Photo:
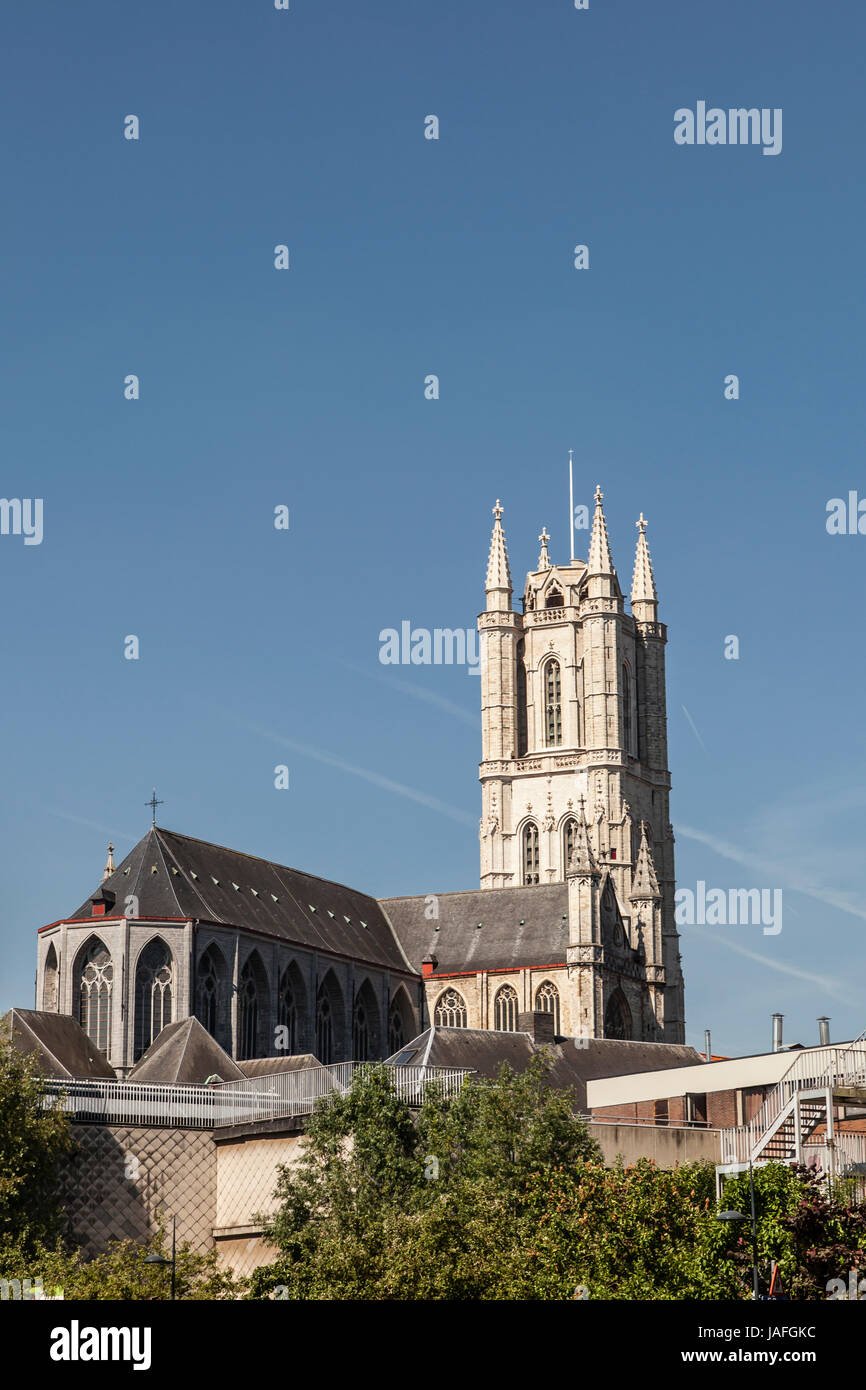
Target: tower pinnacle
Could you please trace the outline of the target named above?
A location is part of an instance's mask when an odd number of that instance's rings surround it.
[[[498,498],[493,513],[495,520],[492,534],[487,568],[485,588],[487,596],[487,611],[498,611],[511,608],[512,584],[504,532],[501,523],[503,509]]]
[[[603,493],[598,485],[594,495],[595,505],[587,569],[588,575],[611,575],[615,573],[609,543],[605,518],[602,505]]]
[[[649,549],[646,537],[646,520],[641,512],[637,525],[639,532],[636,549],[635,562],[631,593],[633,611],[635,603],[642,606],[634,615],[644,620],[655,621],[657,617],[657,604],[658,598]]]

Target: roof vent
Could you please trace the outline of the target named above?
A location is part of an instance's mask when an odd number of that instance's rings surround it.
[[[275,903],[279,901],[278,897],[272,893],[271,894],[272,899]]]
[[[351,921],[349,917],[344,915],[344,920],[347,924],[351,925]]]
[[[335,918],[335,914],[332,910],[327,910],[329,918]]]
[[[157,871],[157,866],[152,864],[151,869],[151,873],[156,875]]]
[[[197,880],[198,876],[194,871],[190,870],[190,874],[192,878],[192,879]]]
[[[257,897],[259,896],[258,892],[255,888],[251,888],[250,890],[253,895]]]
[[[172,874],[177,875],[178,871],[176,867],[172,866],[171,871]]]
[[[212,881],[215,885],[219,886],[219,880],[215,877],[211,875]]]
[[[232,886],[235,891],[239,891],[239,885],[236,883],[232,882]]]
[[[308,904],[310,911],[316,913],[317,909],[314,905]]]
[[[364,921],[362,919],[360,923],[362,927],[366,929],[368,924]]]

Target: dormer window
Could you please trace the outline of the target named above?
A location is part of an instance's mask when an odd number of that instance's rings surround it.
[[[562,592],[554,586],[550,590],[546,596],[545,601],[545,608],[552,608],[564,606],[564,600]]]

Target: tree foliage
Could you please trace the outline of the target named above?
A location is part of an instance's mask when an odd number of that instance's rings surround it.
[[[23,1249],[53,1240],[62,1232],[63,1218],[57,1202],[57,1170],[60,1159],[75,1148],[68,1116],[55,1104],[45,1107],[43,1081],[31,1058],[18,1051],[7,1037],[0,1037],[0,1244],[13,1241]]]

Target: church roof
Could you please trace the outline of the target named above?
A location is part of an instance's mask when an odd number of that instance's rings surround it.
[[[153,826],[92,896],[106,900],[106,917],[123,915],[128,896],[138,899],[133,916],[158,919],[188,919],[228,925],[338,955],[406,974],[411,969],[388,921],[375,899],[361,892],[270,861]],[[99,922],[92,914],[91,897],[67,921]]]
[[[471,1068],[481,1076],[495,1077],[503,1061],[518,1073],[525,1070],[534,1056],[545,1052],[552,1063],[550,1077],[554,1086],[575,1091],[577,1109],[587,1109],[586,1084],[589,1080],[701,1064],[705,1059],[691,1047],[677,1044],[622,1041],[607,1039],[562,1038],[555,1044],[538,1043],[528,1032],[510,1032],[431,1026],[399,1052],[400,1064]]]
[[[218,1076],[221,1081],[244,1080],[244,1073],[194,1016],[166,1025],[129,1073],[129,1080],[177,1084],[203,1083],[212,1076]]]
[[[568,894],[565,882],[556,884],[384,899],[380,901],[412,966],[418,971],[425,956],[437,957],[436,975],[565,963],[568,940]],[[438,918],[430,918],[431,904],[437,906]]]
[[[3,1032],[10,1036],[16,1050],[34,1057],[43,1075],[64,1078],[98,1078],[115,1079],[115,1073],[105,1057],[73,1017],[51,1012],[11,1008],[2,1020]]]

